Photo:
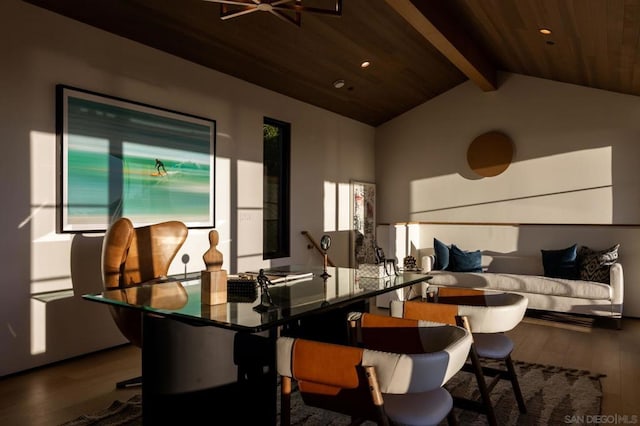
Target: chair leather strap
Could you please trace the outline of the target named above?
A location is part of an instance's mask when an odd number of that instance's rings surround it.
[[[302,339],[297,339],[293,347],[292,370],[293,376],[298,380],[351,389],[358,388],[359,379],[356,367],[362,363],[363,348],[346,346]]]
[[[380,351],[393,352],[400,352],[409,354],[424,353],[424,346],[420,334],[420,328],[418,325],[418,320],[401,318],[367,313],[363,313],[360,319],[360,328],[361,342],[366,348]]]
[[[406,318],[416,320],[424,320],[448,324],[453,325],[457,325],[458,306],[445,304],[432,303],[417,301],[405,301],[403,309],[403,317]]]

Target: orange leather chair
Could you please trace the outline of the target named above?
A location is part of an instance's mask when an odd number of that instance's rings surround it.
[[[177,221],[169,221],[135,228],[129,218],[120,218],[111,225],[105,234],[102,249],[102,273],[104,290],[126,289],[143,283],[166,278],[170,264],[186,240],[188,229],[184,223]],[[131,309],[109,306],[110,311],[115,322],[122,334],[133,344],[142,348],[142,313]],[[141,376],[117,383],[118,388],[141,385]]]

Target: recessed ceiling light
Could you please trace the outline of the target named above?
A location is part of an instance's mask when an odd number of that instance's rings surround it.
[[[549,35],[553,32],[549,29],[545,28],[541,28],[540,30],[539,28],[539,32],[544,35]]]
[[[370,66],[372,64],[368,61],[363,61],[360,66],[362,67],[360,68],[366,68]]]
[[[337,80],[336,79],[333,83],[334,88],[338,89],[344,87],[345,83],[345,81],[341,79]]]

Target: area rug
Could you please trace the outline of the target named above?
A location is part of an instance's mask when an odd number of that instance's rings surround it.
[[[515,361],[522,393],[526,403],[528,412],[522,415],[518,410],[510,382],[501,379],[491,393],[497,420],[500,425],[513,425],[568,424],[577,416],[587,419],[600,414],[602,398],[601,374],[595,374],[585,370],[570,369],[553,366]],[[115,401],[107,409],[91,414],[81,416],[60,426],[141,426],[141,400],[139,394],[126,401]],[[349,417],[304,406],[298,393],[294,392],[292,396],[292,424],[303,426],[340,426],[349,424]],[[477,398],[478,394],[475,378],[471,373],[460,372],[445,385],[453,395],[469,398]],[[455,413],[461,426],[487,425],[486,416],[467,410],[456,409]],[[374,425],[370,421],[364,425]]]
[[[586,370],[570,369],[553,366],[514,361],[522,393],[526,403],[527,413],[522,415],[519,411],[511,383],[506,380],[500,380],[490,394],[499,425],[559,425],[575,423],[575,416],[582,416],[585,420],[601,414],[602,396],[602,386],[600,380],[605,375],[592,373]],[[478,399],[479,393],[475,384],[475,377],[471,373],[461,372],[445,385],[453,395],[469,398]],[[460,425],[487,425],[486,416],[468,411],[454,409]]]

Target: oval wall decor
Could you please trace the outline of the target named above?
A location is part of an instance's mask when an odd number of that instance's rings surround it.
[[[467,160],[470,167],[477,174],[484,177],[491,177],[499,175],[507,169],[512,160],[514,151],[512,141],[506,134],[496,131],[490,131],[475,138],[471,143],[467,151]]]

